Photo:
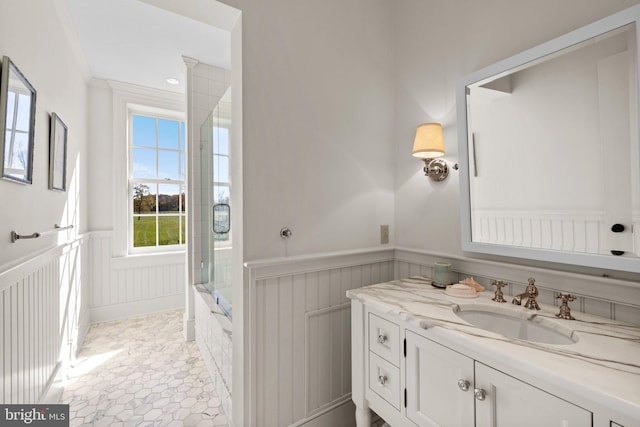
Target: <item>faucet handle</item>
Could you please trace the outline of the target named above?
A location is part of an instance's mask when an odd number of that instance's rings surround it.
[[[556,291],[555,296],[556,299],[561,299],[562,303],[559,309],[559,313],[555,317],[568,320],[576,320],[571,314],[571,310],[567,302],[575,301],[576,297],[570,294],[564,294]]]
[[[528,285],[525,290],[526,296],[527,296],[527,300],[524,305],[525,308],[535,310],[540,310],[539,305],[536,300],[539,294],[537,287],[535,285],[535,279],[532,277],[528,279]]]
[[[505,303],[506,301],[504,298],[503,291],[502,293],[502,288],[507,285],[507,283],[503,281],[498,281],[494,280],[491,282],[491,286],[495,286],[496,290],[493,298],[492,299],[493,301],[501,303]]]

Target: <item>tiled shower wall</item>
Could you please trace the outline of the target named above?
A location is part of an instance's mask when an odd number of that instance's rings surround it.
[[[194,126],[193,141],[198,141],[200,145],[196,144],[196,149],[191,150],[189,162],[190,174],[190,187],[192,202],[189,207],[192,213],[194,228],[193,232],[190,236],[192,244],[193,273],[194,283],[199,283],[201,278],[202,241],[203,237],[201,230],[208,230],[208,218],[203,218],[201,213],[202,209],[201,196],[202,187],[201,174],[208,174],[209,170],[201,170],[201,152],[203,144],[212,144],[210,133],[201,135],[200,130],[210,116],[216,106],[230,85],[230,71],[198,62],[193,68],[192,73],[193,78],[189,89],[190,91],[192,105],[189,111],[192,115],[188,122]]]

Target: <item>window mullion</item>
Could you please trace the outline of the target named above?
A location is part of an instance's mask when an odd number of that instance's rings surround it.
[[[13,116],[11,122],[11,131],[12,129],[9,145],[9,159],[11,159],[11,164],[13,168],[13,156],[15,145],[15,133],[17,121],[18,109],[18,101],[19,97],[17,94],[14,98],[14,109]]]
[[[159,179],[159,119],[155,117],[155,144],[156,166],[155,173],[156,179]],[[158,182],[155,186],[156,188],[156,201],[155,206],[156,222],[155,220],[156,228],[156,247],[160,247],[159,240],[160,240],[159,233],[159,217],[158,213],[159,209],[159,185]]]
[[[160,147],[160,136],[170,136],[163,129],[164,120],[175,120],[153,115],[147,115],[131,112],[129,132],[131,144],[129,146],[130,159],[129,166],[129,218],[140,216],[155,220],[155,228],[147,229],[146,242],[136,246],[135,228],[136,224],[130,224],[132,237],[131,247],[137,251],[147,249],[163,250],[176,246],[184,246],[185,234],[182,230],[184,211],[182,206],[185,200],[184,191],[185,180],[182,175],[186,172],[183,165],[184,159],[184,153],[182,131],[184,127],[184,123],[178,120],[177,134],[172,135],[177,139],[178,148]],[[149,189],[148,195],[153,195],[154,203],[154,208],[146,214],[137,214],[132,210],[135,204],[133,187],[137,185],[147,185]],[[141,162],[142,167],[156,168],[151,174],[152,178],[136,178],[134,174],[135,160],[135,153],[141,153],[141,156],[147,156],[147,160]],[[174,207],[168,207],[169,211],[160,213],[160,193],[170,195],[174,202],[178,201],[177,211],[173,212]],[[139,140],[133,141],[138,116],[142,116],[141,127],[147,119],[147,132],[142,134]],[[177,179],[170,178],[166,179],[160,176],[160,162],[166,174],[173,177],[177,171]],[[142,151],[134,151],[138,148],[149,150],[153,150],[153,154]],[[177,165],[166,161],[172,158],[176,158]],[[160,233],[161,228],[165,234],[161,243]],[[176,199],[173,192],[177,188],[178,194]],[[161,185],[167,188],[160,191]],[[154,238],[154,244],[150,243]],[[161,217],[163,222],[160,226]],[[178,229],[173,228],[177,225]]]

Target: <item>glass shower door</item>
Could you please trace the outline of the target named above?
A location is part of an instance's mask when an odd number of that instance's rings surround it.
[[[231,259],[232,254],[231,239],[232,228],[231,214],[230,141],[231,115],[231,94],[229,88],[209,117],[201,127],[201,153],[202,241],[202,282],[211,293],[222,310],[231,318],[232,312]]]

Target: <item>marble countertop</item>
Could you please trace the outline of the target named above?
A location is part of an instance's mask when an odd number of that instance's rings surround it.
[[[431,279],[423,277],[413,277],[350,290],[346,295],[353,300],[357,300],[382,313],[390,314],[415,327],[431,330],[457,345],[470,357],[509,373],[517,370],[519,378],[526,382],[542,378],[545,382],[560,390],[569,390],[573,395],[598,404],[634,419],[640,420],[640,326],[630,324],[582,313],[574,306],[572,314],[577,320],[562,320],[555,317],[558,307],[540,304],[541,310],[535,311],[511,304],[512,297],[505,296],[507,304],[492,302],[493,292],[487,290],[478,294],[478,298],[457,298],[445,294],[444,290],[431,287]],[[510,338],[476,327],[459,318],[455,313],[460,307],[484,305],[489,311],[511,311],[517,315],[544,317],[545,325],[555,325],[558,330],[572,331],[577,342],[565,345],[539,343]]]

